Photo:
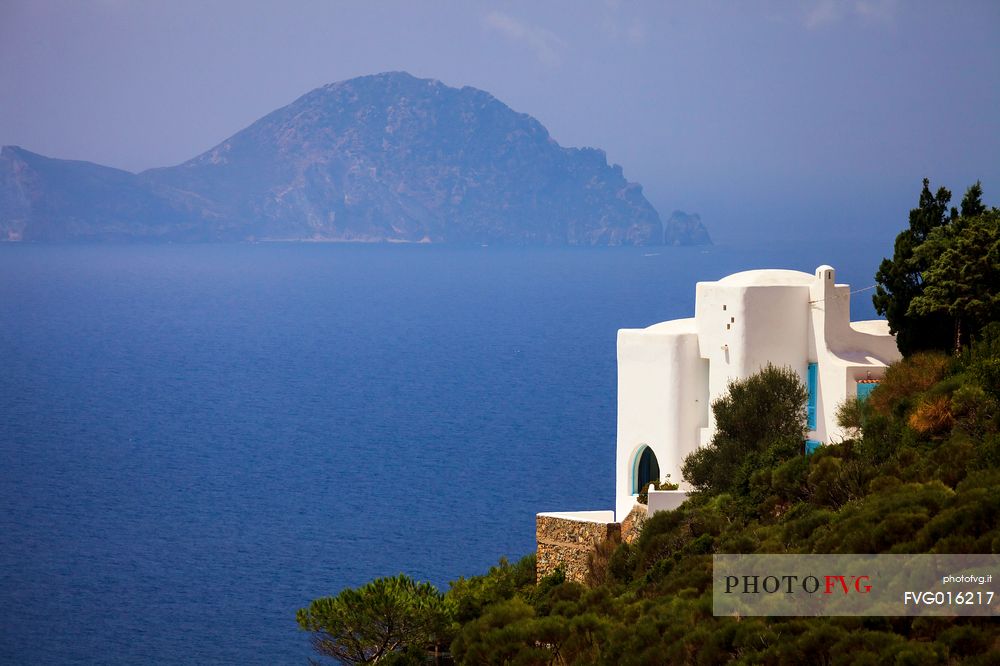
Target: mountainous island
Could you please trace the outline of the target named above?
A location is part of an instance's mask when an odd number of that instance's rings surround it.
[[[10,145],[0,150],[0,241],[292,241],[427,242],[598,245],[685,245],[711,242],[699,218],[677,212],[665,225],[637,183],[627,182],[619,165],[608,165],[605,153],[595,148],[562,148],[535,118],[514,111],[488,93],[468,86],[459,89],[399,71],[356,78],[318,88],[264,117],[208,151],[180,165],[132,173],[87,162],[53,159]]]

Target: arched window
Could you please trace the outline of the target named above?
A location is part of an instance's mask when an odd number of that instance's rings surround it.
[[[632,494],[638,494],[647,483],[658,481],[660,478],[660,472],[657,459],[654,452],[650,447],[643,445],[636,454],[633,466],[633,481]]]

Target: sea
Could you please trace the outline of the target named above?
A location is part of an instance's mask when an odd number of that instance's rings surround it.
[[[305,664],[312,655],[308,635],[297,628],[294,614],[311,600],[400,571],[446,590],[450,580],[483,573],[503,556],[514,560],[533,551],[537,511],[613,509],[616,400],[616,331],[693,315],[695,283],[754,268],[813,269],[830,263],[853,289],[870,288],[879,261],[892,246],[856,238],[818,243],[769,240],[678,248],[543,248],[344,244],[64,245],[0,244],[0,664]],[[874,318],[869,289],[851,297],[854,319]]]

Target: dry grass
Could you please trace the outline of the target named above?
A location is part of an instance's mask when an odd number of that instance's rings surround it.
[[[938,396],[923,400],[909,417],[908,423],[911,428],[919,433],[926,435],[947,431],[952,427],[954,420],[951,408],[951,399],[947,396]]]
[[[594,549],[588,554],[588,570],[585,577],[585,584],[590,587],[597,587],[610,582],[610,572],[609,568],[611,557],[622,540],[616,533],[608,538],[595,542]]]
[[[890,366],[887,370],[885,376],[869,398],[872,409],[884,416],[889,416],[893,406],[907,399],[925,391],[945,377],[951,366],[952,358],[940,352],[922,352],[909,357]]]

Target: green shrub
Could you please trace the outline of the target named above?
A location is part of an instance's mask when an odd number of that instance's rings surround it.
[[[536,574],[536,554],[532,553],[512,564],[505,558],[501,558],[496,566],[491,567],[487,574],[468,578],[462,577],[452,582],[446,596],[456,611],[456,619],[460,622],[465,622],[479,616],[485,607],[512,598],[519,592],[523,594],[535,586]]]
[[[865,410],[866,400],[855,397],[853,398],[848,398],[837,407],[835,416],[837,425],[845,431],[849,437],[856,438],[861,434],[865,420]]]
[[[805,407],[807,392],[797,373],[789,368],[779,368],[769,364],[766,368],[744,380],[731,382],[727,394],[714,402],[712,408],[716,423],[716,432],[710,444],[688,455],[682,466],[684,478],[698,490],[712,494],[738,490],[745,497],[753,473],[760,469],[772,467],[798,454],[806,432],[806,418]]]

